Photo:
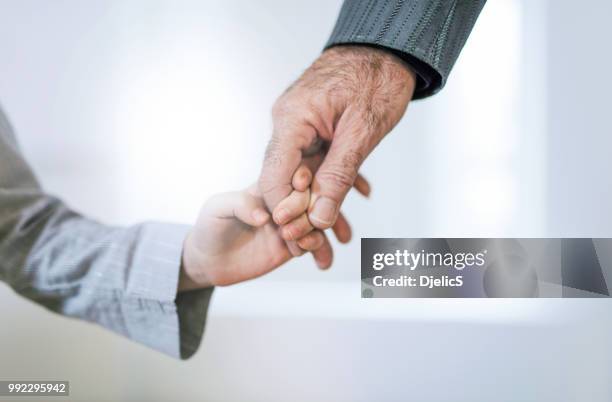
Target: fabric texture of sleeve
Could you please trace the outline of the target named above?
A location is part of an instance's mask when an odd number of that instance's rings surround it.
[[[82,216],[66,207],[60,200],[44,193],[18,149],[11,127],[0,109],[0,279],[8,284],[19,294],[57,313],[90,321],[176,358],[189,358],[197,349],[202,337],[212,288],[177,294],[183,242],[189,227],[182,225],[149,222],[126,228],[109,227]]]
[[[408,63],[417,73],[417,85],[414,95],[414,99],[424,98],[438,92],[445,84],[449,74],[486,1],[481,0],[345,0],[335,27],[325,48],[337,45],[357,44],[373,46],[387,49]]]

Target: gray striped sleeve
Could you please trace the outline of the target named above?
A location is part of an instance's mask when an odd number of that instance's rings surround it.
[[[10,126],[0,110],[0,278],[21,295],[57,313],[93,322],[145,345],[177,358],[187,358],[197,350],[203,333],[212,288],[177,294],[183,242],[189,227],[182,225],[150,222],[124,228],[107,226],[87,218],[70,209],[58,199],[45,193],[38,184],[31,170],[20,153]]]
[[[418,80],[414,95],[415,99],[426,97],[435,93],[443,87],[454,64],[473,27],[478,16],[487,0],[344,0],[336,25],[325,48],[345,44],[359,44],[379,47],[387,49],[409,63],[417,73]]]

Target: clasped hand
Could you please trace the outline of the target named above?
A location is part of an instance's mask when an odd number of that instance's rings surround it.
[[[358,173],[362,162],[402,117],[413,94],[416,82],[415,74],[408,65],[388,51],[365,46],[337,46],[325,51],[277,101],[273,108],[273,134],[268,146],[258,183],[245,191],[214,196],[203,208],[196,224],[185,242],[179,289],[190,289],[213,285],[227,285],[263,275],[295,256],[311,251],[319,268],[329,268],[333,257],[331,245],[323,230],[331,228],[340,242],[349,242],[352,230],[339,208],[350,188],[355,187],[357,191],[366,196],[370,193],[370,184]]]

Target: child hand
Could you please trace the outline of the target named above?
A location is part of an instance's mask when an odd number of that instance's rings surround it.
[[[213,197],[205,204],[200,213],[196,224],[185,241],[179,290],[186,290],[215,285],[224,286],[258,277],[278,267],[290,259],[291,255],[284,241],[279,235],[278,228],[271,221],[263,200],[255,185],[244,191],[220,194]],[[303,243],[306,250],[320,248],[324,241],[323,233],[319,233]]]
[[[318,264],[322,268],[328,268],[321,265],[320,260],[325,260],[331,262],[331,258],[318,258],[317,253],[322,253],[322,248],[313,250],[311,246],[312,237],[318,236],[319,230],[316,230],[309,220],[308,214],[315,201],[310,195],[310,186],[312,179],[312,172],[302,164],[293,176],[292,185],[294,189],[291,194],[281,201],[273,211],[273,218],[275,223],[280,226],[280,234],[289,244],[296,243],[301,249],[313,251]],[[351,228],[343,214],[339,213],[336,222],[332,228],[338,240],[342,243],[347,243],[352,237]],[[367,197],[370,193],[370,184],[363,176],[358,175],[353,186],[358,192]],[[291,250],[293,255],[297,254]]]
[[[293,176],[291,186],[293,187],[293,191],[277,205],[273,212],[273,218],[276,224],[291,223],[280,227],[279,233],[286,243],[290,252],[293,256],[300,256],[306,251],[311,251],[317,265],[322,269],[327,269],[331,264],[333,257],[333,250],[326,235],[321,230],[314,230],[310,224],[306,212],[311,204],[310,187],[313,177],[310,168],[303,164],[298,167]],[[290,218],[298,216],[292,220]]]
[[[312,173],[305,165],[301,165],[294,174],[292,181],[293,191],[277,205],[272,214],[274,222],[280,226],[280,233],[282,238],[288,242],[293,242],[300,240],[298,244],[302,250],[307,249],[305,246],[311,243],[312,228],[309,224],[306,213],[310,204],[310,187],[312,180]]]

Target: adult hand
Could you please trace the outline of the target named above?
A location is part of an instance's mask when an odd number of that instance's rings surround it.
[[[326,229],[335,225],[338,219],[340,207],[348,191],[355,183],[361,164],[380,141],[397,123],[403,115],[412,97],[416,81],[414,72],[402,61],[387,51],[368,46],[335,46],[325,51],[277,101],[273,108],[273,134],[268,146],[259,182],[267,207],[271,210],[292,191],[291,178],[301,162],[325,149],[324,157],[316,159],[315,166],[311,166],[316,172],[312,187],[312,200],[308,215],[308,223],[319,229]]]

